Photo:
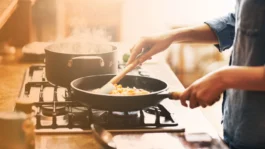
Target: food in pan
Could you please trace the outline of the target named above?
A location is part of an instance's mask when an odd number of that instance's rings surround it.
[[[123,87],[120,83],[119,85],[115,84],[115,89],[110,92],[109,94],[112,95],[116,95],[129,96],[138,95],[142,95],[149,94],[150,92],[143,89],[139,89],[134,87],[133,88],[127,87]],[[98,89],[94,90],[91,92],[96,93],[100,90]]]
[[[117,89],[112,90],[110,93],[110,94],[115,95],[141,95],[148,94],[151,93],[143,89],[138,89],[134,87],[133,88],[127,87],[122,87],[122,85],[115,85],[115,88]]]

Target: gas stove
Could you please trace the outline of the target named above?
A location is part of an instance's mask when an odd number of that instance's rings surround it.
[[[45,76],[45,65],[32,65],[26,70],[19,97],[16,106],[16,111],[23,111],[28,113],[32,113],[35,126],[35,133],[84,133],[91,132],[90,125],[95,122],[111,132],[183,132],[186,130],[178,124],[177,119],[174,115],[173,111],[165,105],[161,104],[146,109],[142,109],[138,111],[123,112],[111,111],[104,111],[85,106],[73,100],[68,88],[59,87],[48,82]],[[128,74],[155,77],[146,69],[144,69],[140,66]],[[118,64],[119,71],[124,68],[124,64]]]

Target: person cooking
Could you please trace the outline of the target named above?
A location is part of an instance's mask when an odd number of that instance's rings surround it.
[[[141,63],[149,59],[154,55],[168,48],[173,42],[180,43],[203,43],[214,44],[218,48],[220,52],[224,51],[232,46],[233,48],[230,60],[230,65],[208,74],[192,83],[181,95],[180,101],[183,106],[187,106],[186,100],[189,100],[189,108],[195,108],[199,106],[205,107],[213,105],[219,98],[220,94],[224,93],[223,108],[223,122],[224,140],[231,149],[265,149],[265,66],[265,0],[236,0],[235,13],[230,13],[226,16],[205,22],[200,25],[175,29],[165,33],[153,36],[141,38],[131,49],[131,55],[127,63],[130,64],[140,52],[143,48],[150,48],[150,50],[138,59]]]

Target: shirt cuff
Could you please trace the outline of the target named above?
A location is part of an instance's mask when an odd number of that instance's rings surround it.
[[[215,34],[218,40],[218,43],[219,44],[215,45],[219,50],[221,52],[231,47],[233,43],[235,33],[234,29],[235,30],[234,26],[231,24],[228,23],[230,22],[223,21],[220,19],[214,19],[216,20],[212,20],[204,22],[204,23],[208,25]]]

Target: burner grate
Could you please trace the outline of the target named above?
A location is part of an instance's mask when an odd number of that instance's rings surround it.
[[[96,110],[89,107],[84,107],[80,104],[76,102],[66,101],[64,102],[55,101],[51,102],[41,102],[33,104],[37,107],[36,122],[36,129],[49,128],[54,128],[52,129],[59,128],[90,128],[90,124],[95,123],[99,123],[109,129],[133,128],[146,127],[164,127],[177,126],[179,124],[165,118],[164,122],[161,122],[161,109],[158,108],[162,106],[161,104],[159,107],[153,107],[155,110],[155,118],[154,122],[145,122],[145,118],[148,113],[144,112],[147,110],[141,110],[137,111],[137,115],[133,117],[128,114],[130,112],[123,112],[126,114],[123,116],[115,116],[114,112],[110,111],[104,111],[98,110],[104,113],[104,115],[97,116],[92,110]],[[84,108],[81,119],[86,121],[84,124],[74,123],[81,118],[77,118],[79,113],[73,112],[73,108]],[[41,123],[43,115],[48,117],[52,117],[52,125],[42,125]],[[61,125],[56,123],[57,119],[56,118],[61,115],[65,115],[65,119],[68,123]],[[49,106],[52,107],[52,112],[47,115],[44,115],[43,111],[45,106]],[[62,111],[56,107],[65,107],[66,114],[57,114]],[[171,117],[170,119],[174,120],[169,114],[164,117]]]

